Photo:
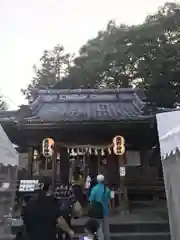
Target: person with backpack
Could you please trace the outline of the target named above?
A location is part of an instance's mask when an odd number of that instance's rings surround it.
[[[109,225],[108,210],[109,202],[111,199],[111,192],[109,188],[104,184],[104,176],[100,174],[100,175],[97,176],[97,183],[93,188],[91,191],[89,200],[90,202],[89,212],[89,216],[94,219],[98,219],[100,224],[100,227],[98,231],[98,236],[99,234],[100,239],[109,240]]]

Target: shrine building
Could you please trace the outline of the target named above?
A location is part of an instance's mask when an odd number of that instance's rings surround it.
[[[95,177],[103,168],[106,173],[106,178],[109,186],[115,189],[123,188],[126,192],[128,199],[152,199],[164,197],[164,184],[160,156],[155,112],[149,106],[141,95],[136,90],[130,89],[86,89],[62,90],[55,89],[51,90],[37,90],[35,99],[28,105],[23,105],[16,111],[0,111],[0,122],[13,144],[15,144],[20,154],[20,161],[19,161],[21,172],[18,177],[21,179],[46,176],[52,178],[55,183],[58,182],[66,184],[73,179],[73,171],[77,165],[86,178],[88,176]],[[42,143],[45,138],[50,138],[54,140],[56,148],[56,156],[52,158],[45,158],[42,153]],[[113,153],[112,142],[115,136],[122,136],[125,141],[125,151],[123,155],[119,156]],[[121,168],[125,170],[124,175],[119,173]]]

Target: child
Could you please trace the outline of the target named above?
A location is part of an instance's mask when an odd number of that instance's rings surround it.
[[[86,222],[85,227],[85,231],[87,234],[87,236],[83,239],[86,240],[98,240],[97,232],[99,228],[100,225],[99,225],[98,221],[94,220],[95,219],[90,219]]]

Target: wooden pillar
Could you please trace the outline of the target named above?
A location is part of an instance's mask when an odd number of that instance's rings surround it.
[[[89,174],[91,178],[96,177],[98,173],[98,160],[96,155],[90,155],[89,158]]]
[[[60,183],[66,185],[69,183],[69,166],[70,168],[69,159],[69,155],[67,151],[67,148],[61,147],[60,148],[60,165],[59,163],[60,169]]]
[[[108,154],[107,157],[107,165],[108,179],[108,183],[110,187],[114,187],[118,188],[120,187],[119,174],[119,165],[118,160],[116,155],[112,154]]]
[[[90,156],[88,152],[86,155],[85,153],[84,159],[85,169],[84,174],[86,180],[87,176],[89,176],[89,163],[90,161],[89,160]]]
[[[99,153],[97,156],[97,169],[98,175],[100,173],[100,169],[101,159],[101,155]]]
[[[32,176],[32,170],[33,158],[33,154],[34,150],[33,147],[29,147],[31,148],[28,148],[28,177],[31,178]]]
[[[56,168],[57,166],[57,154],[56,147],[52,157],[52,188],[54,192],[56,185],[57,170]]]
[[[120,188],[123,194],[122,197],[121,202],[120,206],[121,204],[122,209],[126,209],[128,206],[128,200],[127,189],[125,185],[125,176],[120,176],[120,170],[121,168],[125,168],[126,160],[125,155],[121,155],[123,156],[117,156],[118,158],[119,164],[119,168],[120,184]]]
[[[148,163],[147,164],[148,157],[148,153],[147,149],[141,149],[140,152],[140,162],[142,166],[143,170],[143,175],[145,178],[147,174],[147,170],[148,166],[147,167]]]
[[[107,160],[107,171],[108,181],[108,185],[113,192],[114,190],[114,197],[111,201],[110,208],[111,212],[114,212],[115,210],[116,205],[115,194],[115,192],[117,197],[117,188],[118,190],[120,186],[119,175],[119,166],[117,156],[113,154],[108,154],[106,158]],[[117,204],[118,207],[120,202],[120,201],[118,201]]]
[[[56,177],[59,182],[60,179],[60,161],[57,161],[56,166]]]

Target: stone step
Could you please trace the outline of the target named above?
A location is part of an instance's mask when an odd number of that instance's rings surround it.
[[[161,233],[165,232],[166,233],[170,231],[169,228],[169,223],[167,222],[136,222],[132,223],[112,224],[110,224],[110,232],[113,233],[144,233],[148,232],[150,233],[157,232]]]
[[[169,233],[169,223],[167,222],[134,222],[130,223],[124,223],[110,224],[110,232],[115,234],[122,233],[154,233],[152,232],[161,233]],[[83,233],[84,231],[84,226],[82,225],[75,225],[74,224],[73,229],[76,233]]]
[[[123,233],[121,234],[111,234],[110,240],[153,240],[151,239],[156,240],[170,240],[170,234],[168,233]]]
[[[110,240],[152,240],[153,237],[153,240],[170,240],[170,234],[168,233],[140,233],[142,234],[138,233],[125,233],[121,234],[111,234],[110,236]],[[83,234],[76,234],[74,238],[74,240],[82,239],[85,235]]]
[[[111,234],[110,236],[110,240],[152,240],[153,237],[153,240],[170,240],[170,234],[166,233],[134,233],[125,233],[121,234]],[[0,236],[0,240],[11,240],[15,239],[15,236]],[[77,240],[86,235],[82,234],[76,234],[76,237],[75,235],[74,240]]]

